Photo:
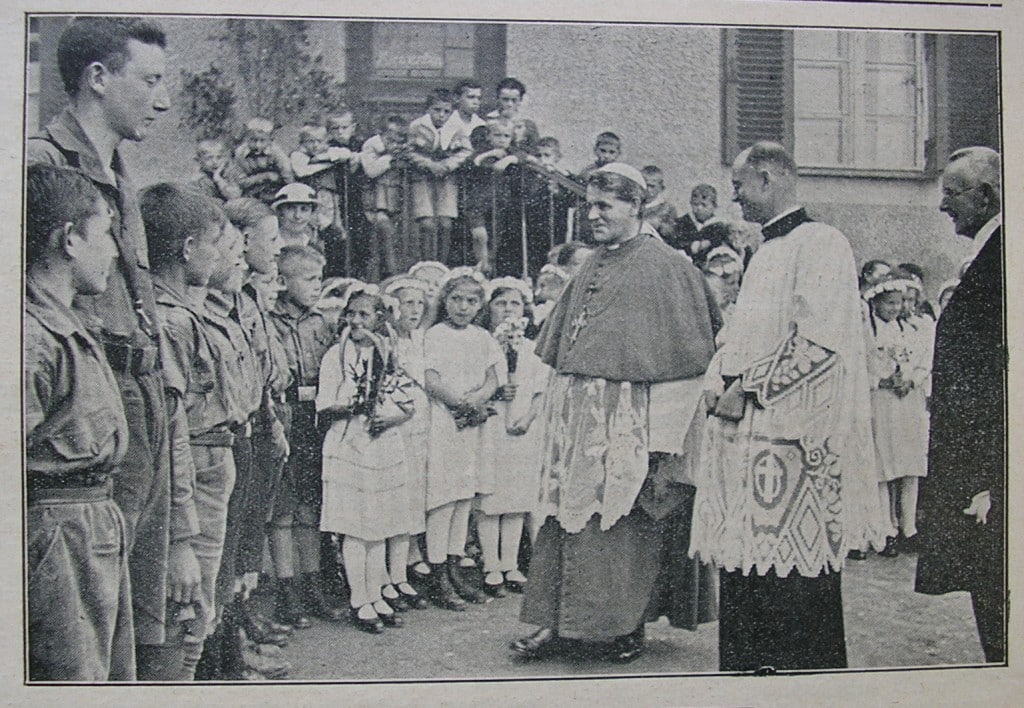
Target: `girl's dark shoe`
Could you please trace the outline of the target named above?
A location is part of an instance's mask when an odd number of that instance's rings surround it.
[[[415,591],[411,593],[405,591],[401,586],[403,584],[399,584],[397,587],[401,598],[408,608],[415,609],[426,609],[428,606],[426,599],[421,595],[416,592],[414,588],[410,585],[410,589]]]
[[[879,555],[891,558],[896,557],[900,554],[896,547],[896,537],[887,537],[885,546],[879,553]]]
[[[494,573],[489,573],[485,576],[483,584],[483,589],[486,594],[496,598],[503,598],[507,596],[504,579],[501,573],[496,572]],[[492,575],[497,577],[498,582],[494,583],[490,581]]]
[[[393,608],[388,601],[384,600],[378,603],[374,603],[373,607],[382,622],[387,626],[397,628],[404,626],[404,621]],[[390,611],[381,612],[382,607]]]
[[[380,617],[375,614],[372,618],[361,618],[359,615],[359,608],[350,608],[350,616],[355,626],[361,630],[373,634],[382,634],[385,630],[384,623]]]
[[[523,593],[525,588],[526,580],[525,576],[521,572],[515,571],[509,571],[505,573],[505,587],[511,592],[519,594]]]

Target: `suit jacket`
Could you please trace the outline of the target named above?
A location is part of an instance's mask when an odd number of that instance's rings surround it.
[[[937,323],[932,378],[932,394],[928,476],[922,483],[919,511],[922,550],[919,557],[916,590],[932,594],[974,589],[1003,583],[1007,356],[1004,320],[1002,228],[996,229],[969,268]],[[979,525],[963,512],[975,494],[989,489],[993,501],[987,525]]]

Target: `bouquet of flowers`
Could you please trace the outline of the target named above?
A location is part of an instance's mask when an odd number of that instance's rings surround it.
[[[413,399],[411,393],[413,382],[395,366],[394,359],[387,350],[382,356],[380,351],[375,349],[372,368],[369,359],[349,365],[348,378],[354,383],[355,392],[352,398],[351,409],[352,415],[367,417],[371,435],[377,435],[385,429],[401,422],[413,413]]]
[[[515,319],[509,318],[500,323],[495,329],[494,336],[504,351],[511,383],[512,375],[517,371],[518,357],[518,349],[524,340],[528,321],[526,317]]]
[[[893,391],[900,398],[904,397],[913,386],[913,382],[904,380],[902,366],[910,363],[911,356],[908,348],[901,346],[892,345],[880,349],[884,357],[895,366],[892,374],[879,382],[879,388]]]

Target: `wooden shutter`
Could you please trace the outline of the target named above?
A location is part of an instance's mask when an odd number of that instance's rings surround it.
[[[779,142],[792,152],[793,146],[792,33],[788,30],[764,29],[723,29],[723,122],[722,159],[725,164],[731,164],[738,153],[759,140],[768,140]]]

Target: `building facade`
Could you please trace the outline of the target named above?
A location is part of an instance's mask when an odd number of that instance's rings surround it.
[[[802,173],[799,195],[813,213],[847,233],[858,258],[917,262],[928,272],[929,295],[971,255],[970,245],[955,237],[949,219],[938,211],[938,178],[949,152],[971,144],[1000,148],[999,35],[913,32],[570,23],[389,22],[302,20],[303,41],[317,68],[344,84],[347,100],[364,126],[387,112],[416,117],[428,90],[474,76],[484,85],[485,110],[494,105],[494,84],[503,76],[515,76],[528,87],[521,113],[536,121],[542,134],[558,137],[570,170],[591,162],[593,139],[607,129],[623,137],[623,160],[639,166],[656,163],[664,172],[668,199],[685,211],[691,186],[706,181],[718,189],[720,215],[738,220],[740,211],[731,202],[729,164],[740,149],[761,138],[781,141],[792,150]],[[160,20],[169,34],[168,62],[172,96],[180,96],[183,74],[215,66],[236,79],[251,68],[240,65],[237,44],[225,40],[234,26],[222,18],[174,18]],[[41,16],[28,19],[26,129],[30,134],[59,110],[65,100],[54,61],[57,37],[68,18]],[[146,141],[126,148],[140,183],[187,178],[195,169],[186,146],[193,140],[182,119],[183,101],[179,100]],[[297,125],[283,125],[280,140],[290,150]],[[236,106],[241,114],[248,110],[244,94]]]

